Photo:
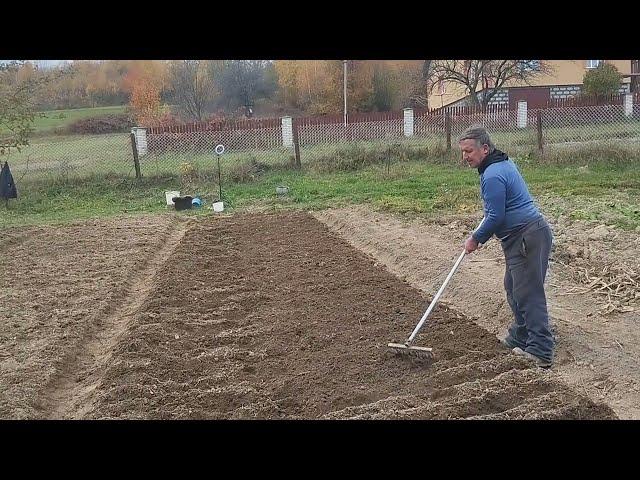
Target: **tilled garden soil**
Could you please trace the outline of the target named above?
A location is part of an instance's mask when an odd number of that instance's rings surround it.
[[[595,403],[570,388],[552,371],[541,370],[497,344],[496,337],[459,313],[440,304],[434,311],[415,344],[433,347],[435,356],[430,362],[398,357],[386,349],[387,342],[404,342],[431,299],[338,237],[323,224],[306,213],[230,215],[194,220],[163,264],[154,269],[147,288],[138,288],[127,319],[90,374],[91,385],[79,378],[74,407],[63,412],[67,418],[238,419],[455,419],[464,418],[519,419],[609,419],[617,417],[607,405]]]
[[[58,417],[58,407],[64,406],[76,387],[76,377],[82,374],[80,366],[88,372],[98,372],[96,365],[98,357],[108,360],[109,340],[118,331],[121,308],[131,298],[135,298],[135,285],[152,271],[155,256],[161,262],[163,254],[169,255],[186,224],[168,216],[146,216],[83,221],[65,225],[5,228],[0,231],[0,418],[23,419]]]

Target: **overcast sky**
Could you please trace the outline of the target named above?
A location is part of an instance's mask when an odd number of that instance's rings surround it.
[[[41,68],[45,68],[54,66],[64,62],[68,62],[70,60],[27,60],[30,62],[36,64]],[[0,60],[0,63],[3,63],[13,61],[11,60]]]

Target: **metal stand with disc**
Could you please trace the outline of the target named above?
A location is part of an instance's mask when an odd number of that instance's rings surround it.
[[[217,156],[218,170],[219,194],[219,201],[214,203],[213,203],[212,207],[215,212],[222,212],[224,209],[224,204],[222,200],[222,192],[221,175],[220,156],[224,153],[225,149],[224,145],[220,144],[215,147],[215,152]]]

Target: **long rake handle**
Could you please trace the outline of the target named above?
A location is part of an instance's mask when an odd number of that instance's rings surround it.
[[[463,259],[466,254],[466,250],[463,250],[446,279],[433,299],[431,303],[419,322],[408,339],[406,343],[408,345],[412,343],[415,337],[422,327],[427,318],[435,306],[447,285],[455,272],[459,266]]]
[[[431,303],[419,322],[405,343],[408,347],[413,342],[418,332],[419,332],[427,318],[437,303],[443,292],[464,258],[466,254],[466,250],[463,250],[444,282],[434,297]],[[474,231],[478,230],[482,225],[484,221],[484,217],[479,225]]]

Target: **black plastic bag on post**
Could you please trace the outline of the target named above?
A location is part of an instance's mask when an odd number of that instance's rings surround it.
[[[17,199],[17,191],[14,180],[11,173],[8,163],[6,160],[0,172],[0,198],[4,198],[7,203],[9,198]]]

